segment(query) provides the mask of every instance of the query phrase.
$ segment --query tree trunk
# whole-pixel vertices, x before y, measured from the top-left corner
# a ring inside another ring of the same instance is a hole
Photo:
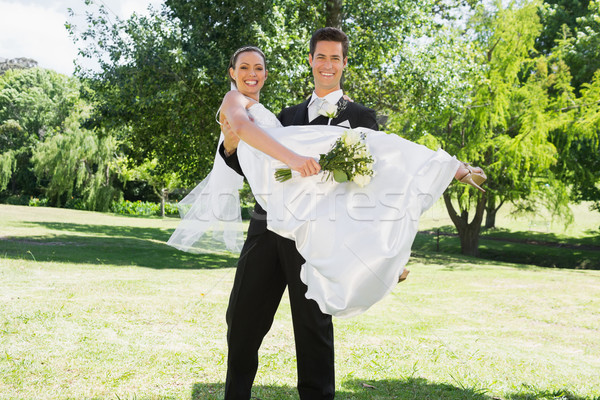
[[[326,0],[326,26],[333,27],[341,29],[342,27],[342,10],[343,0]]]
[[[473,224],[468,224],[466,229],[461,233],[460,231],[459,234],[461,245],[461,250],[462,254],[475,257],[478,257],[479,255],[478,247],[480,230],[481,224],[477,227],[472,225]],[[481,219],[479,222],[481,223]]]
[[[486,212],[485,229],[496,228],[495,224],[496,218],[497,213],[505,201],[501,201],[499,205],[496,208],[496,201],[497,199],[494,195],[488,198],[486,206]]]
[[[165,204],[168,198],[168,190],[163,188],[161,191],[161,197],[160,195],[161,201],[161,217],[165,218]]]
[[[491,196],[488,200],[487,204],[486,205],[486,210],[485,229],[488,229],[495,228],[496,211],[495,203],[496,199],[495,196]]]
[[[486,208],[486,215],[484,228],[486,229],[490,229],[495,228],[496,212],[494,208]]]
[[[165,204],[168,199],[168,189],[164,188],[159,191],[155,186],[152,186],[153,191],[160,200],[161,204],[161,217],[165,217]]]
[[[485,194],[480,197],[477,203],[475,215],[469,224],[469,215],[467,211],[463,211],[460,216],[458,214],[452,204],[450,196],[447,192],[443,195],[446,207],[450,217],[457,229],[461,244],[461,250],[462,254],[478,257],[478,246],[479,238],[486,202],[486,198]]]

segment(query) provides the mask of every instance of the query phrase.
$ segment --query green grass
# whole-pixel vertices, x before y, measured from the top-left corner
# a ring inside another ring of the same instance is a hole
[[[174,250],[164,244],[178,220],[133,218],[63,209],[0,206],[0,399],[222,399],[226,357],[225,312],[237,257],[227,254],[193,255]],[[390,295],[360,317],[335,320],[337,399],[472,399],[477,400],[600,399],[600,270],[548,268],[464,257],[456,252],[456,237],[443,237],[445,254],[429,249],[431,236],[419,235],[428,240],[411,261],[411,276]],[[253,396],[264,400],[297,399],[294,343],[288,302],[285,296],[274,324],[261,349],[261,361]],[[597,216],[579,207],[573,231],[540,232],[550,238],[579,244],[598,236]],[[527,222],[502,215],[498,234],[521,240],[527,237]],[[447,225],[433,210],[422,220],[424,230]],[[552,246],[528,244],[543,253]],[[514,246],[513,253],[528,253]]]
[[[587,204],[572,206],[574,222],[567,226],[560,220],[543,213],[536,215],[510,215],[508,207],[502,208],[499,217],[499,227],[482,231],[479,244],[480,257],[485,260],[490,260],[550,267],[582,269],[600,269],[600,213],[590,211]],[[445,210],[442,202],[438,202],[434,207],[425,214],[421,224],[423,232],[418,235],[412,248],[415,255],[435,253],[439,250],[445,254],[460,254],[460,241]]]

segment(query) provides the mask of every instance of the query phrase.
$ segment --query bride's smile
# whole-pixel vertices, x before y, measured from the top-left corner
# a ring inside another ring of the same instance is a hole
[[[262,88],[267,77],[267,72],[263,58],[259,53],[252,51],[248,51],[239,54],[236,61],[234,68],[230,68],[229,72],[236,85],[238,91],[247,96],[257,101],[259,100],[260,91]]]

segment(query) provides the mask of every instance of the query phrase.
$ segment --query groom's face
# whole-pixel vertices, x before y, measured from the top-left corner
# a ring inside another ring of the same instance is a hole
[[[343,55],[342,43],[333,41],[320,41],[316,43],[314,54],[309,54],[309,64],[311,65],[315,86],[315,90],[320,97],[336,90],[340,89],[340,82],[343,71],[347,63],[347,59]]]

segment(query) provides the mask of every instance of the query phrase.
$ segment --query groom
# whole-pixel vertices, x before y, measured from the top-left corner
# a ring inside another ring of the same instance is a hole
[[[300,279],[300,270],[304,260],[297,250],[294,242],[267,230],[266,213],[257,203],[249,226],[247,238],[240,256],[226,316],[228,327],[228,365],[225,389],[225,400],[250,400],[252,386],[258,366],[258,351],[264,337],[271,327],[274,316],[286,287],[289,293],[296,349],[298,377],[298,390],[301,400],[333,400],[335,393],[334,352],[334,341],[332,317],[321,312],[316,302],[305,298],[307,287]],[[339,29],[328,27],[317,30],[311,38],[309,60],[312,70],[315,88],[311,98],[300,104],[284,109],[278,117],[283,125],[337,125],[350,128],[365,127],[378,130],[374,111],[356,103],[344,100],[340,82],[344,69],[347,63],[348,37]],[[225,128],[225,140],[219,151],[227,164],[243,176],[236,153],[238,139]]]

